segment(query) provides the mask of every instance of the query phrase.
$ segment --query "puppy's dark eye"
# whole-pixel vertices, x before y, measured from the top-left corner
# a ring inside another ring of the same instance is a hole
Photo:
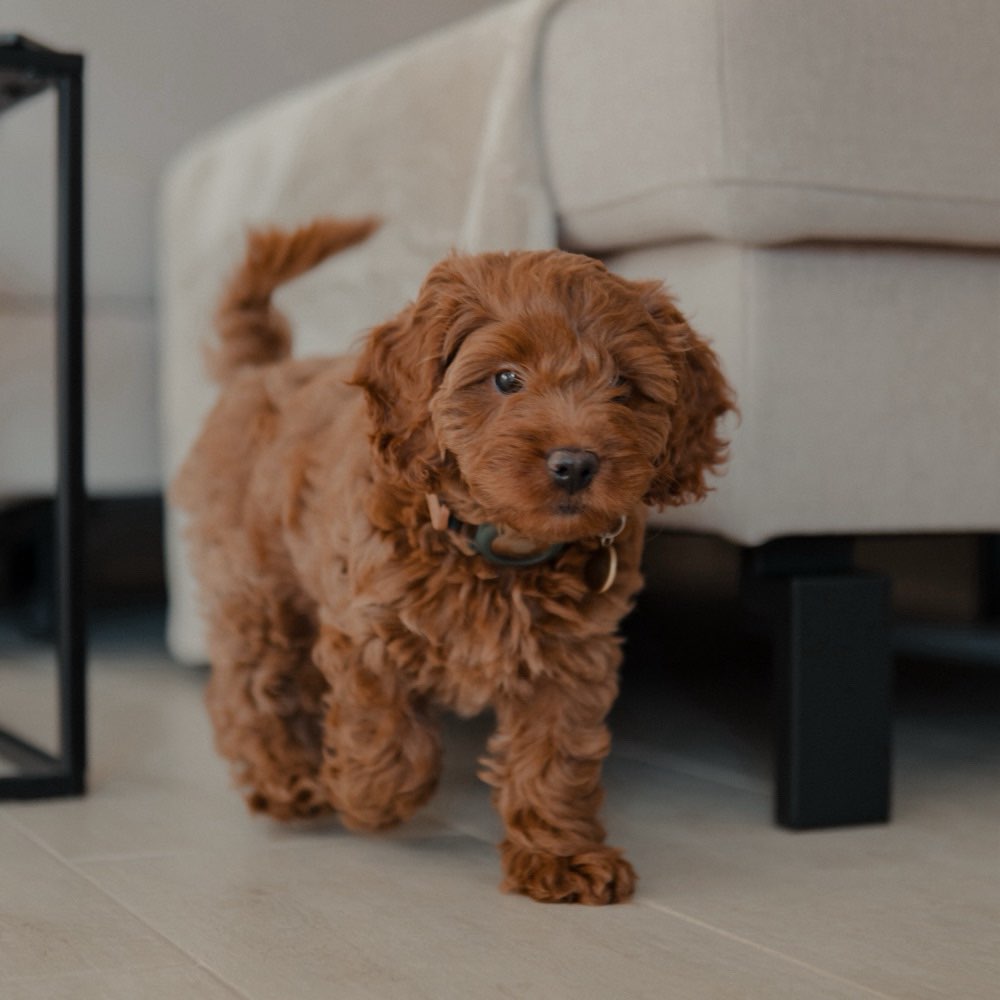
[[[614,392],[614,401],[619,402],[626,402],[631,398],[632,387],[628,380],[620,374],[616,374],[608,383]]]
[[[494,379],[494,383],[499,391],[506,395],[517,393],[524,387],[523,380],[517,372],[510,370],[502,370],[495,375]]]

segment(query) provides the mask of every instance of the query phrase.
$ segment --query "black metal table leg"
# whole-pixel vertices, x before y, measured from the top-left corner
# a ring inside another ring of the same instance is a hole
[[[66,759],[67,791],[78,794],[84,791],[86,760],[85,628],[83,568],[85,500],[84,473],[84,356],[83,137],[83,87],[82,72],[64,75],[59,82],[59,183],[58,351],[57,393],[59,402],[58,427],[58,470],[56,546],[57,558],[61,742]]]
[[[84,332],[83,176],[83,56],[56,52],[18,36],[0,36],[0,111],[53,85],[58,91],[58,127],[57,394],[58,479],[55,509],[58,696],[60,749],[57,757],[40,750],[19,737],[0,731],[0,754],[17,765],[19,773],[0,778],[0,798],[29,798],[83,793],[85,786],[86,760],[86,620],[84,604],[83,565],[85,503],[83,362]]]

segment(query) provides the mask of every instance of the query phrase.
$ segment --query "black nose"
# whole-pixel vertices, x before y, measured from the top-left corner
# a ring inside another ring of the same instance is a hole
[[[548,453],[546,460],[549,473],[556,485],[570,493],[575,493],[587,487],[595,476],[599,466],[598,456],[592,452],[579,449],[557,449]]]

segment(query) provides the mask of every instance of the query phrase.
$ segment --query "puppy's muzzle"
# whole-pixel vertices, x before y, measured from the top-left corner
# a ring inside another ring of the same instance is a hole
[[[565,448],[552,450],[546,457],[546,463],[552,481],[560,488],[571,494],[576,493],[586,488],[594,480],[600,464],[598,456],[592,452],[576,448]]]

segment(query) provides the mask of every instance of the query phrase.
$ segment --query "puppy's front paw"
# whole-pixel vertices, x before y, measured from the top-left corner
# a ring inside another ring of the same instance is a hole
[[[603,905],[622,902],[630,898],[634,892],[636,876],[632,867],[619,850],[598,845],[571,856],[563,856],[522,848],[506,842],[500,846],[505,876],[501,887],[504,891],[521,893],[541,902],[572,902],[590,905]]]

